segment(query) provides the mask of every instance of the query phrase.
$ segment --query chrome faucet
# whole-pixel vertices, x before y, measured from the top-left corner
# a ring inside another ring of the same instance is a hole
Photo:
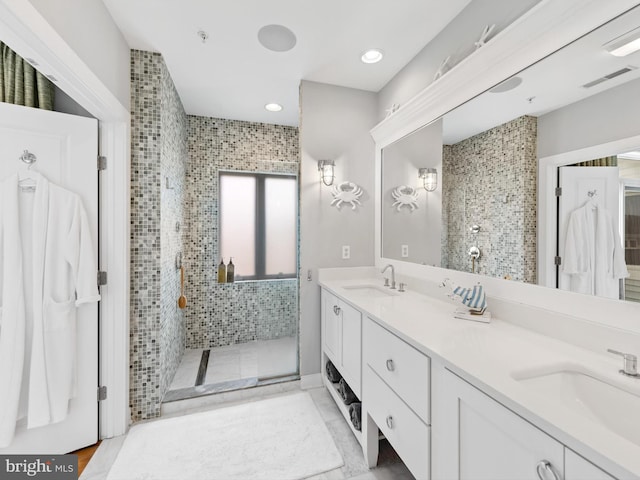
[[[381,273],[385,273],[387,269],[391,268],[391,289],[396,289],[395,273],[394,266],[391,264],[387,264],[381,271]]]
[[[621,352],[611,349],[607,349],[608,352],[618,355],[623,357],[623,368],[619,372],[624,375],[632,377],[640,378],[640,374],[638,374],[637,369],[637,356],[635,355]]]

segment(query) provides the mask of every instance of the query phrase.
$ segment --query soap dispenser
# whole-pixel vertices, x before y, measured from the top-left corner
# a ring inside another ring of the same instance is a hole
[[[218,272],[217,279],[218,283],[225,283],[226,281],[227,274],[226,273],[226,268],[222,257],[221,261],[218,267]]]
[[[233,283],[234,281],[234,265],[232,261],[232,257],[230,257],[230,260],[228,265],[227,266],[226,275],[226,279],[227,283]]]

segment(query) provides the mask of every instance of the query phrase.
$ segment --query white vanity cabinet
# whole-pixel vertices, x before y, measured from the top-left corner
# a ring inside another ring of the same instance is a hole
[[[365,318],[363,329],[363,390],[364,394],[363,413],[363,424],[367,415],[392,445],[405,464],[418,480],[430,478],[430,391],[430,359],[426,356],[369,318]],[[375,455],[371,458],[370,452],[366,452],[371,467],[375,462]],[[377,433],[373,432],[372,438],[377,439]]]
[[[322,348],[324,353],[332,362],[358,398],[362,400],[361,384],[361,370],[362,360],[361,356],[362,346],[362,313],[326,290],[322,288],[321,296]]]
[[[565,480],[616,480],[616,479],[580,456],[568,448],[565,448]]]
[[[442,385],[442,410],[434,421],[441,422],[440,439],[443,443],[441,450],[444,454],[438,469],[439,476],[454,480],[514,480],[616,480],[609,475],[564,446],[564,445],[453,373],[446,371]]]

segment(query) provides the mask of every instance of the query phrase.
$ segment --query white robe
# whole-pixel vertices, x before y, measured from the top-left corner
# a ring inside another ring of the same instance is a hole
[[[625,262],[621,239],[611,215],[596,203],[589,201],[583,206],[571,213],[568,225],[564,256],[562,260],[563,272],[571,276],[570,291],[618,299],[620,294],[619,279],[629,276]]]
[[[21,192],[17,173],[0,183],[0,448],[11,444],[17,419],[26,412],[28,429],[63,421],[67,414],[69,401],[75,395],[76,305],[100,300],[97,287],[95,255],[88,220],[79,196],[50,182],[40,175],[35,174],[37,181],[35,193]],[[23,385],[23,374],[29,385]],[[32,343],[26,345],[28,337]]]

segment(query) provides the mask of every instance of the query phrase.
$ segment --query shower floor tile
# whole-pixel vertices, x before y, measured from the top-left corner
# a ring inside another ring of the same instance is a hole
[[[203,385],[209,385],[239,380],[254,379],[265,379],[295,374],[297,370],[297,337],[285,337],[280,339],[256,341],[242,344],[211,348],[205,377]],[[195,386],[203,349],[187,349],[178,368],[170,387],[169,391],[178,390]]]

